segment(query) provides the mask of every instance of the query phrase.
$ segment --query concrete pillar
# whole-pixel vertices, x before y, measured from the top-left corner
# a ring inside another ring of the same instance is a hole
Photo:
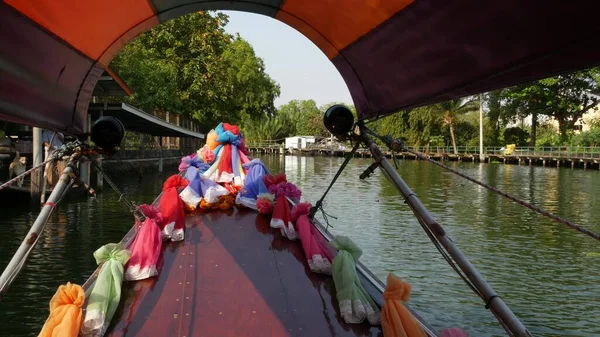
[[[543,164],[543,167],[545,167],[546,161],[544,160],[542,160]]]
[[[84,183],[89,184],[90,184],[90,163],[88,162],[81,162],[79,166],[80,168],[80,172],[79,177]],[[91,114],[88,113],[84,121],[84,132],[89,133],[91,130]],[[86,139],[88,143],[92,140],[90,138],[88,135],[87,139]]]
[[[44,152],[42,138],[42,128],[33,127],[33,166],[40,165],[44,160]],[[31,187],[30,191],[32,200],[39,203],[41,192],[43,177],[43,173],[44,169],[43,167],[39,169],[32,172],[31,177]]]
[[[560,160],[557,160],[557,168],[561,167],[560,166]]]
[[[158,170],[161,174],[163,171],[163,158],[160,158],[159,161],[158,166]]]
[[[181,137],[177,137],[176,140],[178,149],[182,149]],[[180,116],[178,113],[176,116],[176,124],[177,126],[181,126],[180,123]]]
[[[587,163],[588,162],[584,161],[584,169],[587,169]]]
[[[170,137],[166,137],[167,145],[167,149],[170,149],[171,141]],[[168,110],[165,114],[165,119],[167,123],[170,123],[169,118],[169,113]]]
[[[571,167],[574,168],[575,166],[575,162],[573,159],[571,162]]]

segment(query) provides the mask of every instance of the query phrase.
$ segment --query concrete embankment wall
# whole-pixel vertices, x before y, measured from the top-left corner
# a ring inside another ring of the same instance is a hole
[[[102,168],[106,174],[110,175],[121,174],[140,174],[150,172],[156,172],[160,171],[159,166],[160,158],[154,158],[152,159],[141,159],[119,160],[105,160],[102,164]],[[172,170],[178,166],[181,160],[181,157],[172,157],[170,158],[163,158],[163,171]]]
[[[141,174],[149,172],[157,172],[161,171],[161,159],[162,161],[162,171],[174,171],[179,164],[183,156],[194,151],[190,149],[164,150],[155,150],[147,149],[145,150],[128,150],[117,152],[114,156],[106,157],[102,160],[102,169],[109,176],[117,174]]]

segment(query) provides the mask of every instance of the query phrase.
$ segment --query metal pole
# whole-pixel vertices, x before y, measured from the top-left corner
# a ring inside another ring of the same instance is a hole
[[[421,217],[440,243],[483,297],[489,306],[498,316],[503,324],[509,329],[513,336],[520,337],[530,337],[531,335],[525,327],[504,302],[495,292],[483,277],[462,252],[446,234],[442,227],[436,221],[410,188],[403,180],[393,166],[386,158],[376,144],[362,131],[364,139],[376,162],[378,162],[383,171],[386,178],[392,182],[408,203],[416,216]]]
[[[59,202],[62,196],[68,188],[69,182],[71,180],[70,175],[73,171],[74,160],[73,157],[65,168],[47,201],[43,206],[39,214],[27,235],[7,266],[0,277],[0,299],[2,299],[17,276],[20,272],[26,261],[30,253],[35,246],[40,236],[44,229],[48,219],[52,213],[56,205],[55,203]]]
[[[480,162],[484,162],[485,160],[484,156],[483,143],[483,94],[480,94],[479,110],[480,116],[480,128],[479,132],[480,150]]]

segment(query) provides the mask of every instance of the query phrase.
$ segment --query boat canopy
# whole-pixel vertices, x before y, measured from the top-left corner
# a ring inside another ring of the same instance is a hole
[[[89,103],[95,86],[110,61],[124,44],[142,32],[170,19],[198,10],[237,10],[267,15],[285,23],[299,31],[319,47],[338,69],[350,91],[360,119],[367,120],[390,114],[402,109],[470,95],[596,65],[600,62],[600,29],[595,18],[600,11],[600,1],[551,2],[539,0],[492,0],[483,2],[479,0],[257,0],[220,1],[216,0],[4,0],[0,5],[0,119],[81,134]]]

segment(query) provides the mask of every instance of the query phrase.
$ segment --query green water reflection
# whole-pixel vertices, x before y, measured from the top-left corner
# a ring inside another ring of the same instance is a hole
[[[453,239],[532,332],[538,336],[591,336],[600,334],[600,267],[600,245],[594,241],[435,167],[421,161],[401,161],[399,171]],[[456,326],[465,328],[474,336],[504,336],[503,331],[480,301],[455,274],[441,257],[391,186],[379,171],[366,181],[359,181],[358,176],[371,163],[365,159],[352,160],[324,204],[327,211],[338,219],[330,219],[333,233],[348,235],[364,249],[361,260],[383,279],[392,271],[414,286],[410,304],[437,328]],[[2,336],[35,336],[46,318],[48,303],[57,286],[68,281],[82,283],[95,267],[92,252],[105,243],[118,241],[132,224],[131,217],[114,192],[107,190],[95,200],[68,199],[54,215],[25,269],[0,305],[0,329]],[[592,171],[489,164],[452,163],[468,174],[597,231],[600,227],[594,215],[600,211],[600,172]],[[262,158],[273,171],[283,171],[300,186],[306,199],[313,202],[318,199],[342,162],[342,158],[270,156]],[[10,200],[0,202],[0,266],[4,267],[26,233],[36,214],[27,207],[20,207]],[[117,184],[136,202],[151,202],[159,191],[165,175],[153,174],[139,178],[115,177]]]

